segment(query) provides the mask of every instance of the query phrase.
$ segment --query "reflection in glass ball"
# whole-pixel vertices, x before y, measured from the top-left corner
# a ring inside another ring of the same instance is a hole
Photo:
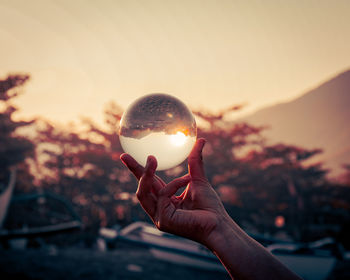
[[[157,159],[158,165],[157,170],[165,170],[176,166],[184,161],[189,154],[196,140],[196,134],[197,132],[195,119],[191,112],[182,101],[172,96],[165,94],[151,94],[142,97],[133,102],[124,113],[120,122],[119,138],[122,147],[125,152],[129,154],[141,165],[145,166],[148,155],[154,155]]]

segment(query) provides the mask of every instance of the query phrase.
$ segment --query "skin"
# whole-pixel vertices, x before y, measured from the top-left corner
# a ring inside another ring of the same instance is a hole
[[[121,154],[121,160],[137,178],[139,182],[136,194],[141,205],[158,229],[194,240],[209,248],[220,260],[227,270],[232,279],[301,279],[288,269],[260,244],[250,237],[230,218],[217,194],[205,176],[203,165],[202,150],[205,144],[205,139],[198,139],[188,158],[188,169],[189,173],[170,182],[166,183],[155,174],[157,163],[155,156],[149,156],[145,168],[140,165],[128,154]],[[180,196],[175,195],[178,189],[186,187]]]

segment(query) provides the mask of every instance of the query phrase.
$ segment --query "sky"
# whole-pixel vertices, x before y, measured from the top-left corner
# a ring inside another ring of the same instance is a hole
[[[179,98],[193,109],[219,110],[235,104],[248,104],[240,114],[248,113],[268,105],[291,100],[339,73],[350,68],[350,0],[266,0],[262,1],[208,0],[33,0],[0,0],[0,79],[11,73],[28,73],[32,77],[15,103],[20,109],[17,117],[28,118],[40,115],[50,120],[62,122],[77,120],[81,117],[87,117],[99,123],[103,123],[103,112],[108,102],[113,101],[124,108],[141,95],[158,92],[171,94]]]

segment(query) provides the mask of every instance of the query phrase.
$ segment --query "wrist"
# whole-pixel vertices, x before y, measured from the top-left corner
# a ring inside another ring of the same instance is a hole
[[[220,216],[217,221],[217,225],[216,226],[207,237],[204,241],[204,245],[210,249],[211,251],[215,252],[219,250],[221,246],[225,246],[226,245],[228,240],[237,240],[238,237],[242,234],[242,230],[239,227],[231,218],[228,214],[226,215]]]
[[[227,214],[227,217],[222,217],[218,223],[218,225],[211,233],[208,237],[205,244],[220,260],[227,270],[232,278],[245,279],[288,279],[299,280],[301,279],[282,264],[269,252],[261,245],[253,239],[248,236]]]

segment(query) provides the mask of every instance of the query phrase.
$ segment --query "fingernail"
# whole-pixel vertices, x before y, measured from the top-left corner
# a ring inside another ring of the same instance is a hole
[[[154,165],[154,156],[150,155],[147,157],[146,167],[144,168],[150,168],[153,163]]]
[[[149,166],[151,163],[151,158],[150,154],[147,158],[146,164],[145,168],[149,167]]]

